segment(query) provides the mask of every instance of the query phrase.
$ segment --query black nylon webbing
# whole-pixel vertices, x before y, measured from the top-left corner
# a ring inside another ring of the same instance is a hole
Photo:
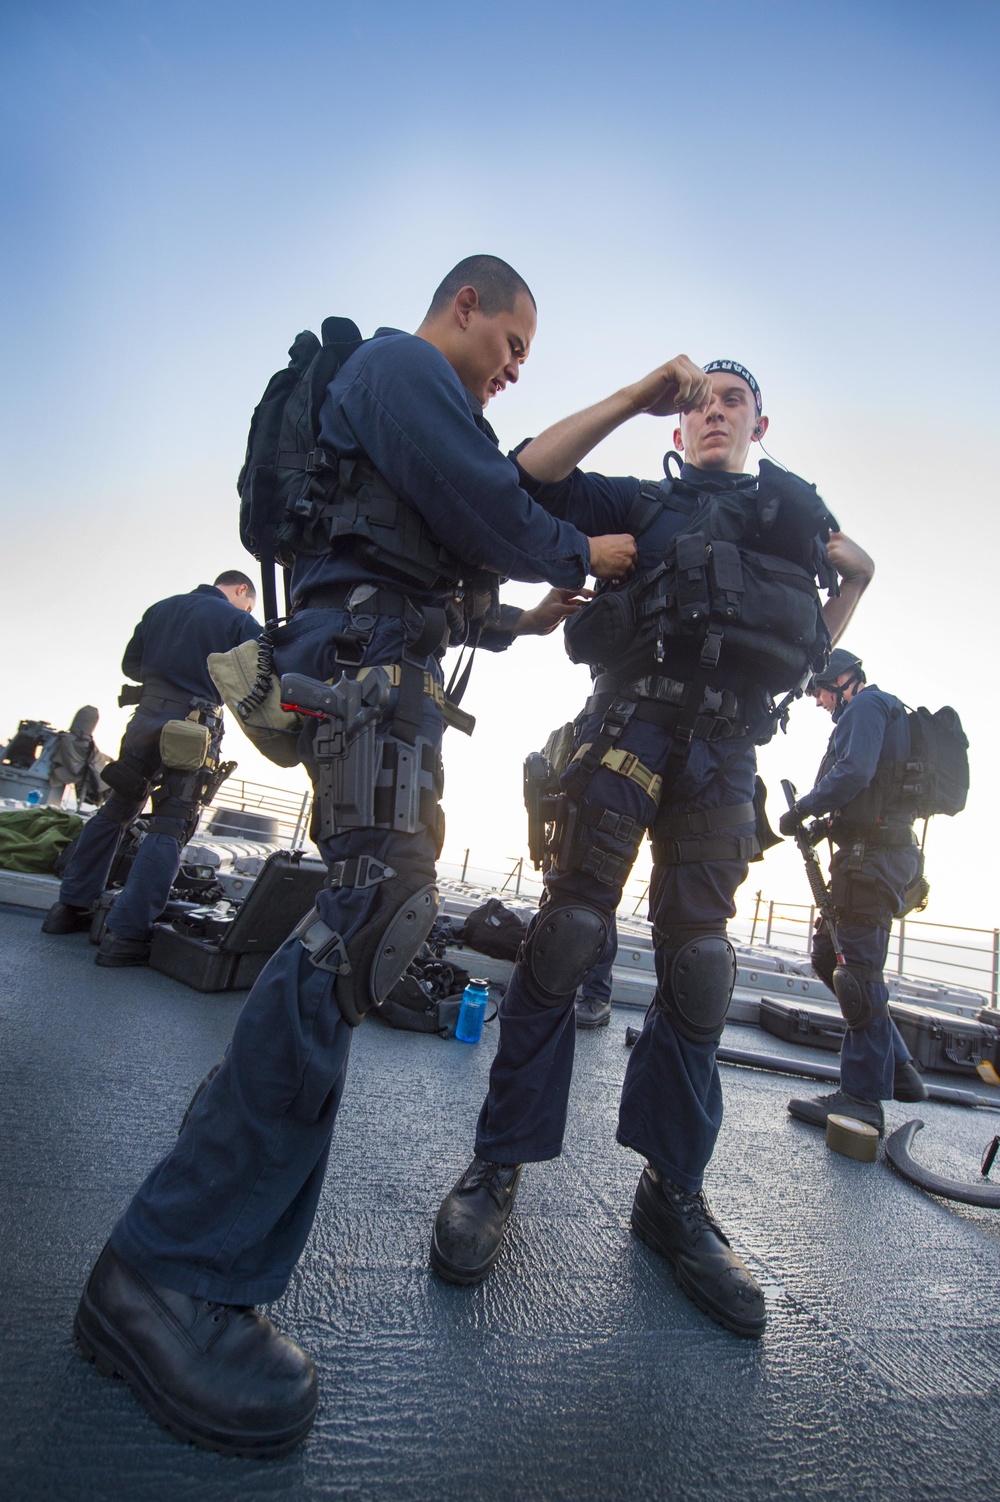
[[[761,851],[755,836],[740,836],[694,837],[675,841],[661,842],[655,834],[652,839],[654,859],[658,862],[666,865],[721,860],[733,860],[750,861]]]
[[[730,805],[708,810],[695,810],[688,813],[657,820],[656,833],[669,839],[708,834],[737,824],[754,822],[755,814],[753,801],[737,805]]]

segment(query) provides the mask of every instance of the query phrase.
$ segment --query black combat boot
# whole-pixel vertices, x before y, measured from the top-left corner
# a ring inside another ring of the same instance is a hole
[[[688,1192],[665,1178],[648,1164],[637,1185],[631,1216],[631,1229],[645,1244],[668,1259],[679,1287],[698,1307],[723,1326],[741,1336],[757,1339],[766,1326],[766,1308],[762,1290],[737,1254],[733,1252],[728,1239],[712,1215],[704,1192]]]
[[[881,1102],[857,1098],[839,1088],[834,1092],[811,1098],[794,1098],[789,1100],[787,1108],[790,1114],[800,1120],[825,1128],[830,1114],[840,1115],[864,1122],[876,1128],[881,1137],[884,1133],[884,1115]]]
[[[895,1064],[893,1079],[893,1099],[903,1102],[919,1102],[927,1099],[927,1091],[920,1074],[911,1060]]]
[[[577,1029],[594,1029],[607,1026],[611,1019],[611,1000],[603,1001],[596,998],[583,996],[575,1004],[575,1020]]]
[[[488,1162],[476,1157],[441,1204],[434,1226],[430,1255],[431,1268],[445,1281],[466,1285],[479,1282],[487,1275],[499,1257],[506,1223],[512,1209],[521,1173],[521,1165],[505,1165]]]
[[[41,927],[43,933],[60,935],[89,930],[93,919],[92,909],[57,902],[49,908]]]
[[[147,940],[133,940],[115,935],[110,929],[106,929],[94,958],[97,965],[108,967],[142,966],[148,964],[151,950],[151,942]]]
[[[81,1353],[104,1374],[119,1376],[127,1382],[153,1418],[180,1439],[223,1454],[259,1458],[277,1457],[294,1448],[311,1429],[318,1402],[316,1372],[307,1354],[251,1308],[197,1300],[150,1282],[120,1258],[108,1243],[95,1265],[77,1311],[74,1332]]]

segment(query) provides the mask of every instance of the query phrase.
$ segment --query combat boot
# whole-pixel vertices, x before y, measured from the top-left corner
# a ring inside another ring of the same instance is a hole
[[[151,950],[151,942],[147,940],[132,940],[115,935],[111,930],[106,930],[95,955],[95,963],[100,966],[113,967],[139,966],[148,964]]]
[[[520,1165],[505,1165],[488,1162],[475,1157],[469,1167],[442,1202],[435,1222],[430,1253],[431,1268],[445,1281],[466,1285],[482,1281],[499,1258],[507,1219],[512,1209],[522,1169]]]
[[[61,935],[90,930],[93,918],[92,909],[80,907],[56,901],[49,909],[41,926],[41,931],[47,934]]]
[[[316,1372],[307,1354],[251,1308],[194,1299],[149,1281],[117,1255],[109,1242],[96,1263],[77,1310],[74,1331],[80,1352],[104,1374],[122,1377],[156,1421],[180,1439],[223,1454],[259,1458],[278,1457],[295,1447],[311,1429],[318,1402]]]
[[[787,1108],[792,1117],[826,1129],[827,1119],[832,1113],[864,1122],[876,1128],[881,1137],[884,1133],[884,1112],[880,1101],[862,1100],[840,1089],[834,1092],[811,1098],[794,1098],[789,1100]]]
[[[895,1064],[893,1079],[893,1099],[903,1102],[919,1102],[927,1099],[927,1091],[920,1074],[911,1060]]]
[[[593,997],[583,996],[575,1004],[575,1022],[578,1029],[596,1029],[609,1025],[611,1018],[611,1000],[603,1001]]]
[[[703,1312],[734,1333],[749,1338],[759,1338],[766,1326],[766,1309],[763,1292],[712,1215],[704,1192],[688,1192],[662,1176],[657,1170],[647,1164],[636,1189],[631,1216],[631,1230],[645,1244],[668,1259],[679,1287]]]

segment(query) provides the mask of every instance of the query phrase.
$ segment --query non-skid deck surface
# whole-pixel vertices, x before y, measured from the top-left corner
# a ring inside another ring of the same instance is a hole
[[[194,1085],[223,1050],[243,996],[202,996],[152,972],[98,970],[85,936],[45,938],[38,912],[0,908],[0,1428],[0,1496],[34,1502],[340,1499],[433,1502],[581,1499],[849,1499],[853,1502],[984,1502],[995,1497],[1000,1355],[1000,1215],[929,1199],[878,1164],[865,1166],[829,1153],[819,1132],[786,1117],[787,1096],[824,1088],[725,1066],[726,1120],[707,1186],[714,1209],[767,1291],[771,1323],[761,1343],[745,1342],[711,1324],[676,1289],[663,1262],[628,1234],[628,1213],[640,1162],[613,1141],[626,1026],[637,1014],[617,1009],[609,1029],[580,1036],[566,1150],[560,1161],[526,1169],[507,1250],[492,1278],[475,1290],[446,1287],[427,1272],[427,1248],[436,1205],[466,1163],[493,1047],[492,1029],[475,1049],[366,1023],[356,1035],[349,1081],[315,1229],[286,1298],[268,1312],[313,1355],[322,1380],[319,1421],[304,1448],[277,1463],[228,1460],[180,1445],[152,1424],[123,1385],[100,1377],[72,1347],[72,1314],[89,1267],[136,1183],[169,1143]],[[892,1125],[918,1113],[928,1124],[915,1145],[922,1160],[951,1175],[972,1177],[1000,1115],[930,1105],[889,1107]],[[775,1040],[735,1027],[725,1041],[775,1051]]]

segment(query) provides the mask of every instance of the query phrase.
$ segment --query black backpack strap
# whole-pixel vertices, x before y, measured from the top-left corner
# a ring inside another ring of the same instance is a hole
[[[661,481],[646,481],[641,484],[629,508],[624,521],[624,530],[635,537],[640,537],[652,525],[666,508],[688,515],[695,510],[698,503],[693,497],[679,493],[672,479],[668,477]]]

